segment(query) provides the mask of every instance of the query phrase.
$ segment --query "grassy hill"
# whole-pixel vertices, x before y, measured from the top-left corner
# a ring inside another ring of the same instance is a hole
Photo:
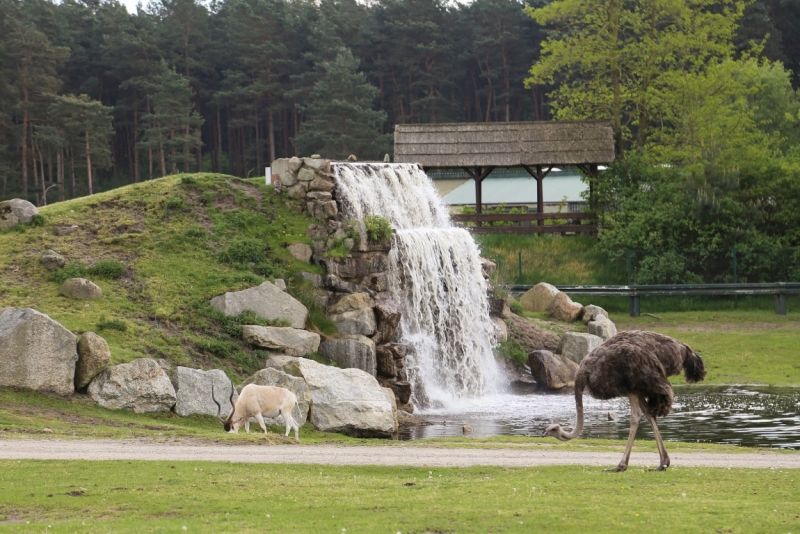
[[[92,330],[107,339],[115,365],[141,357],[163,358],[175,365],[223,369],[240,378],[262,367],[268,352],[252,350],[241,341],[241,324],[266,323],[251,317],[226,318],[208,305],[209,299],[224,292],[254,286],[266,280],[285,278],[290,292],[310,308],[309,328],[330,333],[332,328],[315,305],[314,290],[295,274],[300,270],[320,272],[319,268],[296,260],[285,250],[285,244],[310,241],[305,232],[312,220],[303,214],[295,200],[274,194],[261,178],[245,180],[219,174],[195,174],[171,176],[44,207],[34,223],[0,232],[0,307],[30,307],[47,314],[77,334]],[[88,278],[103,288],[103,299],[93,301],[74,300],[57,295],[61,281],[73,275]],[[49,273],[38,259],[49,248],[67,258],[66,267]],[[80,227],[68,236],[55,236],[53,225],[74,225]]]

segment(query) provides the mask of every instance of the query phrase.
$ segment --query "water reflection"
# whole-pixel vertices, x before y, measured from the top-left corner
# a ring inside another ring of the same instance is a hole
[[[800,390],[794,388],[724,387],[704,387],[691,386],[676,388],[673,413],[658,422],[664,439],[675,441],[694,441],[749,446],[800,449]],[[480,437],[504,435],[539,435],[548,424],[557,422],[570,429],[575,417],[574,397],[570,395],[496,395],[462,403],[456,407],[445,410],[429,410],[416,415],[434,424],[406,429],[401,433],[401,439],[463,436],[462,426],[468,423],[473,429],[469,436]],[[582,437],[626,439],[629,427],[629,405],[626,398],[600,402],[585,394],[584,399],[586,417]],[[637,437],[653,439],[649,424],[643,419]],[[609,420],[609,411],[617,416],[617,420]]]

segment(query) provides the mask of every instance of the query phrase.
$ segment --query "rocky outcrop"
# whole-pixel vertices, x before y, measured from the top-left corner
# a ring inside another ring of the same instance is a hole
[[[29,223],[33,221],[34,216],[38,214],[38,209],[31,203],[22,199],[11,199],[9,200],[0,202],[0,229],[6,229],[11,228],[19,224]]]
[[[95,300],[103,297],[102,289],[91,281],[81,278],[69,278],[63,282],[59,289],[59,294],[66,297],[71,298],[87,300]]]
[[[519,300],[525,311],[534,312],[544,312],[548,310],[553,300],[560,291],[555,286],[543,282],[538,284],[521,296]]]
[[[304,329],[308,311],[302,303],[270,282],[266,281],[259,286],[236,292],[229,292],[213,298],[210,302],[213,307],[228,316],[236,316],[245,311],[252,311],[260,318],[274,321],[278,320],[288,322],[291,327],[298,329]]]
[[[78,359],[76,367],[74,380],[76,389],[80,390],[88,386],[92,379],[101,372],[107,368],[111,361],[111,353],[108,344],[105,339],[93,332],[85,332],[80,338],[77,345]]]
[[[498,317],[491,317],[492,322],[494,326],[496,340],[498,343],[502,342],[506,342],[508,339],[508,329],[506,324],[504,320]]]
[[[313,253],[312,249],[309,245],[302,243],[294,243],[296,244],[291,244],[286,247],[287,249],[294,258],[304,262],[309,262],[311,259]]]
[[[406,357],[410,349],[407,345],[396,343],[389,343],[391,344],[380,345],[376,347],[376,370],[378,375],[387,378],[398,378],[401,380],[406,380],[405,366]]]
[[[608,313],[602,308],[598,306],[591,304],[584,307],[582,311],[581,318],[584,324],[588,324],[589,322],[594,321],[600,316],[604,316],[608,319]]]
[[[333,315],[329,315],[330,320],[334,323],[339,334],[346,335],[355,335],[372,336],[376,331],[377,325],[374,312],[371,308],[361,309]]]
[[[56,252],[52,250],[48,249],[40,257],[40,263],[42,263],[48,271],[52,271],[60,268],[64,266],[66,262],[65,258]]]
[[[62,395],[72,394],[74,390],[75,367],[78,360],[77,345],[77,337],[71,332],[48,316],[30,308],[8,308],[0,314],[0,386],[55,392]]]
[[[256,346],[280,351],[292,356],[303,356],[316,352],[320,345],[320,338],[319,334],[289,327],[270,327],[255,325],[243,325],[243,340]]]
[[[617,334],[617,330],[615,324],[604,315],[597,315],[595,319],[587,324],[587,328],[588,334],[596,335],[604,341],[609,339]]]
[[[127,363],[109,367],[94,378],[89,386],[88,392],[92,399],[102,406],[111,409],[131,409],[137,413],[163,411],[170,411],[176,402],[176,395],[175,390],[169,378],[158,363],[154,359],[143,358]]]
[[[539,385],[551,390],[558,390],[567,387],[574,387],[575,378],[579,365],[573,361],[563,356],[544,350],[540,350],[529,353],[528,363],[531,370],[531,374]]]
[[[603,343],[603,339],[595,335],[584,333],[574,333],[570,332],[565,334],[560,343],[558,352],[575,363],[579,364],[587,354],[599,346]]]
[[[555,333],[540,327],[529,320],[514,314],[507,320],[508,334],[510,338],[519,344],[526,353],[542,349],[554,351],[558,348],[559,338]]]
[[[376,378],[359,369],[344,369],[323,365],[305,358],[292,358],[275,360],[271,358],[267,364],[279,365],[281,370],[293,376],[305,378],[311,398],[310,421],[319,430],[331,432],[341,432],[351,435],[365,437],[389,437],[397,431],[395,395],[389,390],[380,386]]]
[[[381,343],[385,343],[393,341],[402,316],[402,312],[398,303],[391,299],[386,298],[384,299],[378,299],[374,308],[375,316],[377,321],[376,342]]]
[[[376,357],[376,350],[374,342],[365,336],[359,335],[351,335],[343,338],[331,339],[322,342],[319,347],[319,354],[337,363],[340,368],[354,368],[362,370],[375,377],[377,368]]]
[[[563,292],[558,292],[548,308],[549,314],[554,318],[561,321],[570,322],[576,320],[582,312],[583,306],[579,303],[573,302],[569,296]]]
[[[237,389],[240,391],[245,386],[249,384],[278,387],[287,389],[293,392],[297,398],[297,403],[292,413],[293,417],[299,426],[303,426],[307,420],[310,407],[311,397],[308,388],[304,379],[290,375],[276,368],[269,367],[260,370],[243,382]],[[266,424],[285,424],[281,418],[275,418],[273,419],[265,418]]]
[[[185,416],[197,414],[212,415],[216,416],[219,410],[220,417],[227,417],[232,410],[231,393],[233,393],[233,405],[237,401],[238,395],[226,374],[221,370],[213,370],[205,371],[197,369],[178,366],[172,376],[172,384],[175,390],[176,400],[174,410],[178,415]],[[219,409],[214,399],[220,404]]]

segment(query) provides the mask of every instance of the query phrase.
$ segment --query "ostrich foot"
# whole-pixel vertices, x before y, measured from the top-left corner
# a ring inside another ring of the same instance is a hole
[[[626,471],[627,467],[627,465],[623,465],[621,464],[617,466],[618,467],[604,470],[607,472],[622,472]]]

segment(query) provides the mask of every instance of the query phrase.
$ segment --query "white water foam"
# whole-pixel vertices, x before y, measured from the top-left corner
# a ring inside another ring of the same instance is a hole
[[[427,176],[417,164],[335,163],[331,167],[337,183],[337,193],[347,217],[362,220],[365,216],[379,215],[387,219],[396,231],[390,256],[390,283],[393,296],[402,307],[401,341],[414,348],[408,364],[409,379],[416,386],[412,402],[420,408],[432,406],[454,406],[461,400],[497,392],[500,372],[492,352],[495,342],[494,327],[489,317],[487,285],[482,275],[478,248],[468,231],[451,225],[447,209]]]

